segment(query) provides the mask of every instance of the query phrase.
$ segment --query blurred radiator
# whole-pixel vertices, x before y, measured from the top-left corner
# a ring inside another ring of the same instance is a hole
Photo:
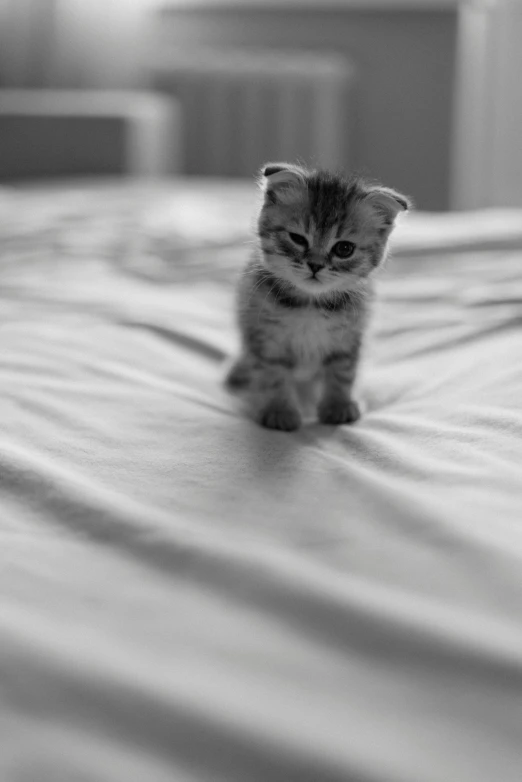
[[[174,55],[169,54],[155,65],[153,81],[155,88],[175,96],[182,106],[184,121],[184,154],[183,169],[187,174],[249,176],[267,160],[301,159],[313,165],[344,168],[349,164],[353,74],[350,64],[341,56],[317,53],[287,53],[276,50],[251,52],[196,49],[194,53],[177,51]]]

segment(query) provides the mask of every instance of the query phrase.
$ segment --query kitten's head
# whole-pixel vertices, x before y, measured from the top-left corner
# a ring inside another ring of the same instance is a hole
[[[284,163],[265,165],[261,175],[264,198],[258,222],[258,232],[261,244],[263,262],[272,275],[309,296],[319,296],[335,292],[357,290],[361,284],[382,262],[386,253],[387,242],[394,225],[397,214],[410,208],[409,199],[389,188],[367,184],[357,177],[347,178],[319,170],[309,171],[300,167]]]

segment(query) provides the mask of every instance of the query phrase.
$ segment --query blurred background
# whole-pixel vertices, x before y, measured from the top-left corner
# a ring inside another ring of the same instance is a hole
[[[207,0],[0,0],[0,177],[4,182],[39,176],[100,173],[250,177],[266,159],[300,159],[311,164],[352,169],[411,194],[418,208],[429,210],[522,205],[522,3],[515,0]]]

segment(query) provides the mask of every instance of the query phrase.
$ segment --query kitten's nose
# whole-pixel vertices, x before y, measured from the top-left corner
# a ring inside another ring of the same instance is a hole
[[[308,261],[307,264],[311,271],[314,277],[315,275],[316,277],[317,272],[321,270],[325,266],[321,263],[318,263],[314,261]]]

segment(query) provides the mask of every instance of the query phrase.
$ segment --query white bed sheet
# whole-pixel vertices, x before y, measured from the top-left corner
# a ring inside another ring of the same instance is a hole
[[[3,782],[517,782],[522,778],[522,219],[521,212],[409,217],[398,230],[392,259],[383,275],[360,385],[368,411],[359,425],[334,429],[313,424],[292,435],[262,430],[247,420],[220,386],[222,364],[235,348],[231,284],[248,249],[248,229],[256,192],[248,186],[180,181],[176,184],[74,187],[2,192],[0,202],[0,777]]]

